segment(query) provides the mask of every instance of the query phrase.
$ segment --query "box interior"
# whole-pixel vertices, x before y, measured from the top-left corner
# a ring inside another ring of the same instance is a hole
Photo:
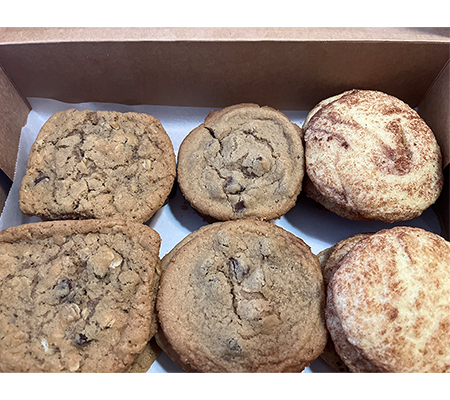
[[[377,89],[398,97],[417,109],[433,130],[442,148],[446,183],[441,197],[433,208],[440,221],[434,224],[448,240],[450,223],[449,213],[450,101],[450,28],[333,29],[329,28],[241,29],[76,29],[54,28],[0,29],[0,179],[0,211],[14,176],[17,150],[21,132],[36,98],[53,99],[69,103],[102,102],[133,105],[176,106],[218,108],[242,102],[253,102],[284,110],[308,111],[320,100],[352,88]],[[348,237],[362,227],[319,210],[302,195],[299,200],[303,209],[275,222],[284,227],[298,229],[312,238],[316,237],[315,251],[335,243],[338,236]],[[164,236],[164,254],[183,237],[205,223],[198,215],[189,211],[181,194],[178,190],[170,204],[149,222]],[[310,368],[311,372],[322,371],[321,366],[317,363]],[[425,215],[421,223],[427,228],[430,219]],[[161,372],[168,369],[162,361],[161,366]],[[375,220],[371,228],[381,227]],[[331,224],[340,229],[328,229]],[[178,110],[181,119],[184,112]]]
[[[196,29],[140,28],[129,29],[99,28],[0,28],[0,146],[9,150],[0,152],[0,167],[9,179],[2,179],[3,193],[7,191],[14,174],[18,138],[30,109],[27,97],[49,98],[71,103],[90,101],[99,102],[206,107],[217,108],[242,102],[252,102],[285,110],[309,110],[320,100],[352,88],[380,90],[398,97],[417,109],[433,130],[442,148],[445,167],[449,164],[450,110],[449,88],[450,28],[239,28]],[[448,210],[444,210],[444,224],[448,233]]]

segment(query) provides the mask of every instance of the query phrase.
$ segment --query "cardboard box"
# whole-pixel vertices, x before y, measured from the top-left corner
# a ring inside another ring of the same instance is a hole
[[[134,105],[159,105],[219,108],[242,102],[253,102],[284,110],[308,111],[320,100],[353,88],[380,90],[398,97],[417,109],[435,133],[442,150],[446,183],[442,195],[433,208],[440,221],[442,235],[449,240],[450,224],[449,209],[450,113],[450,28],[211,28],[207,29],[181,28],[174,29],[156,28],[0,28],[0,188],[0,210],[15,174],[17,151],[21,131],[31,110],[32,98],[54,99],[69,103],[100,102]],[[175,235],[169,223],[170,235],[164,236],[164,254],[197,224],[187,224]],[[344,236],[353,229],[353,220],[344,226],[339,219],[339,235],[326,233],[323,243],[318,240],[314,250],[320,250],[324,244],[335,244],[337,235]],[[297,226],[312,225],[311,235],[324,234],[320,224],[307,218],[301,220],[292,218],[287,222]],[[181,198],[174,208],[187,209]],[[324,370],[317,364],[311,371]],[[160,224],[168,224],[162,215]]]
[[[14,176],[20,133],[32,108],[26,98],[35,97],[57,99],[68,103],[89,102],[106,102],[135,105],[142,104],[218,108],[241,102],[253,102],[285,110],[309,110],[320,100],[352,88],[377,89],[398,97],[417,109],[435,133],[442,149],[445,174],[448,179],[450,151],[450,28],[211,28],[207,29],[187,28],[0,28],[0,209],[3,204]],[[449,186],[446,178],[446,185],[435,209],[441,221],[444,236],[449,237]]]
[[[450,124],[450,28],[174,28],[0,28],[0,168],[3,172],[0,177],[0,208],[2,208],[13,178],[20,132],[30,110],[27,97],[50,98],[72,103],[89,101],[134,104],[222,107],[241,102],[254,102],[285,110],[310,110],[319,100],[352,88],[377,89],[398,97],[417,109],[435,133],[443,151],[445,172],[448,178]],[[448,179],[443,194],[436,207],[446,238],[449,232],[448,195]]]

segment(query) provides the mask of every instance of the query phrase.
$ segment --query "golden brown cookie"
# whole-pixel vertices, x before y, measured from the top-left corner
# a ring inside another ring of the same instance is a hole
[[[261,107],[255,104],[238,104],[219,111],[212,111],[206,118],[204,123],[189,133],[180,146],[177,171],[180,188],[184,196],[199,213],[221,220],[231,220],[251,217],[266,220],[274,219],[280,217],[293,207],[301,190],[304,171],[304,154],[300,128],[294,124],[282,113],[269,107]]]
[[[0,232],[0,337],[0,372],[125,372],[142,351],[156,330],[153,307],[155,270],[159,262],[160,237],[155,231],[145,225],[123,220],[85,220],[81,221],[61,221],[34,223],[10,228]]]
[[[326,311],[327,325],[338,353],[353,372],[450,372],[450,346],[447,339],[450,333],[450,243],[437,235],[418,228],[406,227],[396,227],[391,229],[385,229],[359,241],[340,262],[329,284]]]
[[[20,211],[28,215],[36,215],[45,220],[66,219],[89,219],[122,218],[142,222],[149,220],[154,213],[163,206],[171,190],[175,178],[176,170],[174,151],[169,137],[157,119],[147,114],[103,111],[94,112],[87,110],[79,111],[72,109],[54,114],[44,125],[31,149],[28,161],[26,174],[22,181],[19,196]]]
[[[435,202],[441,191],[443,183],[441,153],[433,133],[417,113],[401,100],[381,92],[368,90],[352,90],[326,100],[320,103],[310,112],[303,126],[304,133],[306,169],[308,177],[303,188],[309,196],[330,210],[343,217],[356,220],[376,220],[391,222],[407,220],[418,216],[427,208]]]
[[[164,337],[178,357],[178,365],[200,372],[300,372],[323,352],[327,335],[323,318],[324,294],[322,277],[317,257],[311,253],[310,248],[300,239],[276,225],[252,219],[215,223],[198,231],[171,255],[162,273],[157,301],[158,316]]]

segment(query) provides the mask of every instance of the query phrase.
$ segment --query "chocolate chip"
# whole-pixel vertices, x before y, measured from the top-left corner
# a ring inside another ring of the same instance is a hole
[[[75,343],[79,346],[84,346],[92,342],[92,340],[88,340],[87,336],[82,333],[80,334],[76,334],[75,339],[74,338]]]
[[[46,179],[50,180],[48,179],[51,179],[47,176],[41,176],[39,177],[34,180],[34,184],[36,185],[42,181]]]
[[[235,204],[234,209],[236,211],[241,211],[245,209],[245,204],[243,200],[242,200],[240,201],[239,201]]]
[[[234,258],[230,258],[230,269],[233,274],[238,282],[241,283],[243,279],[250,272],[250,268],[251,267],[242,265],[241,261],[238,259]]]

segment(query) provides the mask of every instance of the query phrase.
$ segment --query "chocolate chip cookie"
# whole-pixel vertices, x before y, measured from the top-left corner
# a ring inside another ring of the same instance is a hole
[[[95,112],[87,110],[79,111],[71,109],[54,114],[44,125],[31,149],[25,177],[23,178],[19,196],[20,209],[25,214],[38,216],[45,220],[66,219],[89,219],[122,218],[145,223],[157,210],[163,206],[171,190],[176,172],[175,156],[171,141],[158,119],[146,114],[102,111]]]
[[[146,225],[123,220],[85,220],[81,221],[61,221],[34,223],[10,228],[0,232],[0,312],[0,372],[125,372],[141,352],[157,329],[154,323],[154,287],[155,271],[159,261],[160,236]]]
[[[253,219],[218,222],[197,231],[192,238],[188,238],[172,252],[164,264],[157,300],[157,310],[163,336],[169,345],[176,357],[175,362],[187,371],[210,372],[299,372],[317,358],[324,348],[327,338],[323,312],[325,297],[322,277],[318,259],[301,239],[273,224]]]
[[[309,178],[305,180],[304,191],[312,198],[333,212],[343,217],[355,220],[376,220],[391,222],[408,220],[418,216],[436,201],[442,189],[443,181],[441,152],[433,133],[416,111],[400,100],[394,97],[381,92],[368,90],[352,90],[325,100],[312,109],[303,126],[305,146],[306,171]]]
[[[212,111],[206,118],[204,123],[189,133],[180,146],[177,171],[180,188],[186,199],[199,213],[221,220],[231,220],[251,217],[266,220],[274,219],[280,217],[293,207],[301,190],[304,173],[304,154],[300,128],[294,124],[282,113],[269,107],[261,107],[255,104],[238,104],[219,111]]]

